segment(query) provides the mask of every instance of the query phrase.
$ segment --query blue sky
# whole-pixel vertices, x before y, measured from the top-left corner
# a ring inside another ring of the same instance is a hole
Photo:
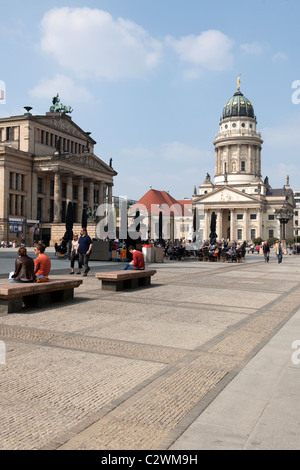
[[[300,69],[299,0],[253,0],[249,2],[234,1],[170,0],[53,0],[1,1],[0,35],[2,56],[0,78],[6,84],[6,102],[0,106],[0,117],[23,114],[23,106],[33,106],[32,114],[43,114],[49,110],[53,96],[59,93],[62,103],[73,107],[72,119],[98,142],[94,152],[107,163],[111,157],[118,175],[115,179],[114,195],[138,199],[151,188],[169,191],[177,200],[192,196],[194,187],[202,184],[207,172],[214,176],[214,138],[219,129],[219,121],[224,105],[236,90],[238,74],[242,73],[241,90],[253,105],[263,139],[262,164],[263,178],[268,175],[273,188],[282,188],[289,174],[292,189],[300,189],[300,173],[298,160],[300,155]]]

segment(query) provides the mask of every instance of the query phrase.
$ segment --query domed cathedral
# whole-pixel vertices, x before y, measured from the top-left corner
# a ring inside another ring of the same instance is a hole
[[[245,241],[250,242],[254,239],[260,237],[265,240],[272,237],[281,238],[293,237],[293,220],[291,219],[283,226],[278,217],[279,210],[293,211],[295,206],[293,192],[290,187],[288,176],[286,184],[280,189],[272,189],[267,176],[262,180],[261,167],[261,154],[263,142],[262,137],[257,128],[257,121],[252,103],[240,90],[241,83],[239,76],[237,89],[233,96],[225,103],[219,126],[219,131],[214,141],[215,151],[215,175],[213,183],[209,174],[201,186],[194,188],[193,207],[200,215],[199,239],[209,240],[211,233],[211,223],[213,212],[216,223],[216,234],[219,241],[223,239],[240,242]]]

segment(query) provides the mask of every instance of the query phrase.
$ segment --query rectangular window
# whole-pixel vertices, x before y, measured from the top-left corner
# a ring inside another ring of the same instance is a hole
[[[15,177],[15,189],[18,190],[19,188],[18,182],[19,180],[19,176],[16,172]]]
[[[77,185],[73,185],[73,199],[76,200],[78,199],[78,187]]]
[[[21,191],[24,191],[25,189],[24,190],[25,186],[25,175],[22,174],[21,177]]]
[[[38,178],[37,185],[37,192],[39,193],[43,193],[43,180],[42,178]]]
[[[25,215],[24,210],[24,199],[25,199],[23,195],[21,196],[20,207],[20,215],[23,216]]]
[[[237,214],[237,220],[243,220],[243,214]]]
[[[251,229],[251,240],[255,239],[256,237],[256,229]]]
[[[50,196],[54,196],[54,180],[50,180]]]
[[[11,172],[10,173],[9,188],[12,189],[13,189],[14,174]]]
[[[52,223],[54,219],[54,200],[52,199],[50,199],[50,204],[49,219],[50,219],[49,222]]]
[[[67,192],[67,184],[63,182],[62,185],[62,197],[65,198],[66,198]]]
[[[245,171],[246,169],[246,165],[245,161],[242,161],[241,164],[241,171]]]
[[[238,229],[237,234],[237,238],[238,240],[242,240],[243,236],[243,231],[242,229]]]
[[[86,187],[84,187],[84,192],[83,190],[84,195],[83,199],[85,200],[83,201],[88,201],[88,188]]]
[[[6,141],[12,141],[14,136],[13,137],[14,132],[13,134],[13,128],[11,127],[7,127],[6,130]]]
[[[269,230],[269,238],[274,238],[274,230]]]
[[[9,196],[9,206],[8,211],[10,216],[12,213],[12,205],[13,197],[11,193]]]
[[[275,220],[275,216],[273,215],[268,215],[268,220],[270,221]]]
[[[257,215],[255,214],[250,214],[250,220],[256,220],[257,219]]]

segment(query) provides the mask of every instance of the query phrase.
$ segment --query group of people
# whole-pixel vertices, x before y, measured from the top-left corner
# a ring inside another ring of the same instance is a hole
[[[22,246],[18,249],[18,257],[15,262],[15,270],[11,277],[12,278],[11,283],[21,283],[42,282],[46,282],[49,280],[49,276],[51,268],[51,262],[49,257],[45,253],[46,246],[40,242],[35,245],[34,250],[36,256],[35,260],[27,255],[27,251],[26,247]]]

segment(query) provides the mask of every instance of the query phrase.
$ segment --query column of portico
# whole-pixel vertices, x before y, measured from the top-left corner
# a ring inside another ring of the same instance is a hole
[[[222,209],[218,209],[217,212],[217,225],[216,230],[218,237],[217,237],[220,242],[223,237],[222,234],[223,230],[222,215]]]
[[[236,239],[235,228],[236,226],[234,216],[235,218],[235,209],[233,208],[231,209],[230,210],[230,241],[234,241]]]
[[[247,208],[245,209],[244,210],[244,232],[243,236],[244,240],[248,241],[248,221],[249,213]]]
[[[98,204],[100,205],[104,204],[105,200],[104,199],[104,183],[105,182],[101,181],[99,182],[98,183],[98,190],[99,188],[98,195],[99,193]]]
[[[257,210],[257,236],[258,238],[262,236],[262,209],[260,206]]]
[[[83,205],[84,189],[83,177],[81,175],[78,179],[78,205],[77,216],[78,220],[81,220],[82,213],[83,209]]]
[[[106,203],[107,203],[107,183],[104,182],[103,185],[103,202]]]
[[[210,223],[209,216],[209,210],[204,210],[204,219],[205,223],[204,236],[204,240],[208,240],[209,238]]]
[[[61,175],[59,171],[59,170],[55,172],[54,179],[54,223],[60,223],[61,221]]]
[[[89,204],[89,206],[93,211],[94,207],[94,180],[91,179],[89,182],[89,200],[88,198]]]
[[[48,177],[46,180],[46,187],[44,203],[44,215],[43,217],[46,222],[49,221],[50,211],[50,180]]]
[[[67,204],[73,200],[73,179],[72,174],[68,174],[67,177],[67,183],[66,194]]]
[[[109,184],[108,185],[108,204],[112,205],[112,190],[113,184],[111,183]]]

